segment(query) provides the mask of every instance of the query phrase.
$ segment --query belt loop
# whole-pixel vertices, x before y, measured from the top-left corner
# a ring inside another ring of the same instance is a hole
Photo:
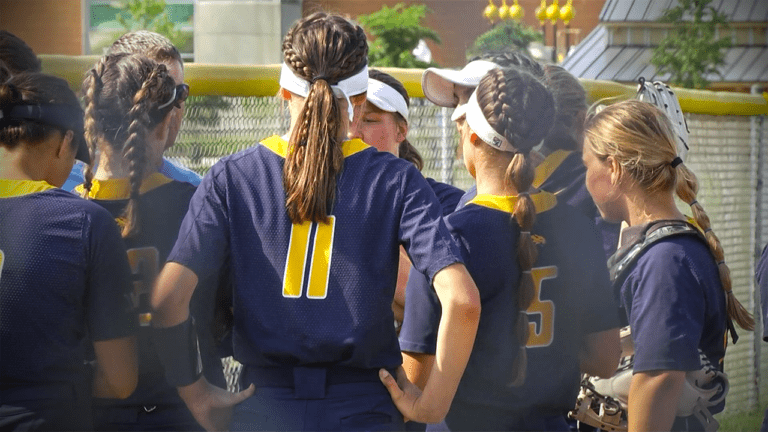
[[[314,367],[293,367],[294,387],[294,397],[297,399],[321,399],[325,398],[326,392],[326,381],[327,369]]]

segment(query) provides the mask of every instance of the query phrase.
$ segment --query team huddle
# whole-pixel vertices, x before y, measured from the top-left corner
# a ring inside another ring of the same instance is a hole
[[[204,178],[162,157],[176,140],[189,91],[179,51],[164,37],[144,30],[123,35],[84,76],[80,100],[62,79],[41,73],[39,62],[24,43],[5,31],[0,40],[15,57],[0,60],[0,430],[253,430],[714,431],[729,388],[722,365],[729,336],[736,340],[736,325],[752,331],[755,321],[732,294],[730,275],[720,243],[697,196],[697,178],[685,165],[687,129],[673,92],[659,83],[640,83],[640,98],[590,109],[579,81],[558,65],[543,65],[520,53],[485,53],[459,70],[428,68],[421,79],[425,98],[450,109],[459,134],[458,155],[476,184],[467,191],[424,177],[420,153],[408,140],[410,100],[402,82],[369,66],[365,31],[341,16],[317,12],[296,22],[284,37],[279,95],[290,111],[290,127],[214,164]],[[236,393],[228,391],[221,359],[230,356],[242,365]],[[679,211],[674,197],[690,205],[690,216]]]

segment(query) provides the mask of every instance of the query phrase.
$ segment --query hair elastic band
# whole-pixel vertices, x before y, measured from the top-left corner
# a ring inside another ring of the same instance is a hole
[[[521,235],[525,234],[527,235],[531,235],[530,231],[521,231]]]
[[[327,83],[329,79],[330,78],[324,75],[320,75],[320,76],[313,77],[310,82],[312,84],[313,84],[319,80],[325,80]]]
[[[709,228],[708,228],[704,230],[704,234],[706,234],[713,231],[711,227]]]
[[[527,270],[522,272],[524,274],[529,274],[530,276],[531,272],[530,270]]]
[[[683,163],[683,160],[678,156],[677,155],[670,163],[670,165],[674,168]]]
[[[689,203],[689,207],[690,205],[691,207],[695,205],[696,204],[698,204],[698,201],[697,200],[693,200],[693,201]]]
[[[723,261],[720,261],[716,264],[719,266],[725,264],[725,263],[724,259]]]

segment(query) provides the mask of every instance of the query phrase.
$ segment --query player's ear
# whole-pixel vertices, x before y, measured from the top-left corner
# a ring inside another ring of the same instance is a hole
[[[59,158],[65,157],[73,152],[72,147],[72,142],[74,138],[74,134],[72,130],[68,130],[61,135],[61,139],[58,144],[56,150],[56,157]]]
[[[606,160],[609,170],[611,177],[611,181],[613,185],[618,185],[622,181],[623,175],[623,168],[619,162],[612,156],[608,156]]]

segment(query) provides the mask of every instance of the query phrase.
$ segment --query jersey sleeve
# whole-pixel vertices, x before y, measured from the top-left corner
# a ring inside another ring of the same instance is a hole
[[[228,215],[226,205],[226,187],[221,184],[224,180],[224,173],[221,165],[215,165],[204,178],[190,201],[188,210],[182,222],[176,242],[167,260],[181,264],[194,272],[200,280],[206,279],[217,273],[225,261],[229,243],[229,230]]]
[[[634,372],[658,370],[674,370],[685,371],[698,369],[700,365],[698,346],[704,327],[705,312],[704,297],[701,287],[702,282],[693,270],[693,263],[687,258],[683,249],[672,243],[660,242],[649,249],[638,261],[635,268],[624,283],[628,290],[623,290],[625,296],[630,294],[632,298],[623,298],[622,302],[629,303],[629,320],[635,347]]]
[[[415,167],[410,164],[404,173],[402,188],[403,206],[399,234],[414,267],[428,277],[430,284],[435,274],[440,270],[454,263],[462,263],[457,245],[453,240],[442,217],[442,209],[435,194],[425,179]]]
[[[91,214],[88,235],[88,250],[86,255],[88,260],[87,299],[87,320],[90,336],[93,341],[116,339],[131,335],[136,331],[137,325],[130,296],[132,288],[132,273],[127,259],[126,248],[112,216],[100,207]]]
[[[412,267],[410,272],[406,289],[406,296],[403,322],[399,336],[401,351],[428,354],[435,354],[438,327],[441,316],[441,306],[439,300],[428,279],[424,274]]]

